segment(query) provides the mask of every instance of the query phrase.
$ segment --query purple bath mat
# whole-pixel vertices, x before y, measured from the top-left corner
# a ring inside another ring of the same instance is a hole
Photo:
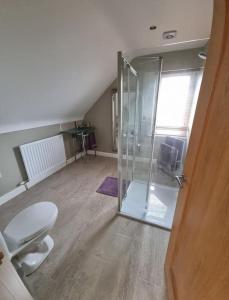
[[[106,177],[102,184],[100,186],[97,190],[96,192],[107,195],[115,197],[118,197],[118,179],[114,177]]]

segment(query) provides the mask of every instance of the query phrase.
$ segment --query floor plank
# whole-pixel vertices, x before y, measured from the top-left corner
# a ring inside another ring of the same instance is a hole
[[[164,279],[164,261],[169,237],[169,233],[160,229],[124,218],[116,215],[117,209],[117,198],[95,193],[97,189],[106,176],[117,176],[117,161],[114,159],[90,156],[87,160],[79,160],[63,169],[14,199],[0,207],[0,229],[3,230],[12,217],[22,209],[33,203],[40,201],[54,201],[58,207],[59,213],[57,221],[51,233],[55,243],[55,247],[47,259],[36,272],[25,278],[25,282],[35,299],[40,300],[125,300],[166,300],[166,291]]]

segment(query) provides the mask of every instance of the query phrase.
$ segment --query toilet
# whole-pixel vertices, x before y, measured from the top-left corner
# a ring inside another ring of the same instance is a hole
[[[34,272],[48,256],[54,245],[54,241],[48,234],[54,225],[56,221],[58,213],[58,208],[53,202],[38,202],[24,209],[13,218],[0,235],[0,243],[5,250],[5,254],[10,259],[17,269],[21,269],[26,276]]]

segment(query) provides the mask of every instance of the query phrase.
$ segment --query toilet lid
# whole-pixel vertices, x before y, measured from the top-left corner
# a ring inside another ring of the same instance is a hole
[[[58,214],[58,208],[54,203],[50,202],[38,202],[26,208],[16,215],[7,226],[4,231],[4,236],[9,240],[19,245],[23,243],[32,239],[54,224]]]

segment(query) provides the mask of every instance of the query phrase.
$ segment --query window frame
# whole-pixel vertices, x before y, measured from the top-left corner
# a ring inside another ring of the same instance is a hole
[[[195,87],[193,93],[193,98],[190,103],[190,106],[188,116],[188,120],[190,119],[192,111],[193,104],[195,104],[194,98],[199,95],[199,90],[197,94],[197,89],[200,88],[199,80],[201,84],[201,81],[203,74],[203,67],[199,67],[197,68],[191,68],[185,69],[171,70],[161,71],[161,76],[159,90],[159,94],[160,94],[161,83],[163,78],[163,75],[167,75],[168,77],[171,73],[171,75],[175,73],[176,75],[173,76],[182,76],[179,74],[186,74],[190,72],[197,73],[194,75],[196,78]],[[189,121],[187,122],[187,126],[163,126],[157,125],[158,107],[158,103],[157,105],[156,119],[155,126],[155,134],[158,135],[170,135],[183,137],[188,135],[189,131]],[[191,89],[191,85],[190,83],[189,89]],[[159,96],[158,97],[158,102],[159,100]]]

